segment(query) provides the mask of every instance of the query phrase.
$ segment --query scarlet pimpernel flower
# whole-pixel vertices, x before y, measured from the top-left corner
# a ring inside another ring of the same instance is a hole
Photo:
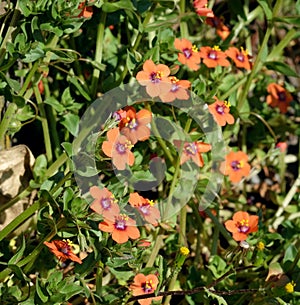
[[[188,90],[187,90],[190,86],[191,85],[190,81],[186,80],[180,80],[178,79],[174,76],[170,76],[169,78],[172,84],[172,86],[171,90],[167,93],[160,96],[161,100],[164,102],[171,102],[175,100],[175,99],[184,100],[188,100],[190,96]]]
[[[130,286],[129,288],[132,292],[133,296],[137,296],[147,294],[153,293],[156,289],[159,282],[157,276],[153,274],[145,275],[141,273],[139,273],[134,277],[134,281],[133,282]],[[163,297],[152,297],[154,298],[140,299],[138,300],[139,304],[142,305],[150,305],[152,302],[152,300],[159,301]]]
[[[102,145],[102,149],[103,151],[107,156],[112,158],[112,161],[115,167],[119,170],[123,170],[126,168],[126,164],[131,165],[129,166],[133,165],[134,161],[134,156],[132,152],[130,150],[133,146],[126,136],[120,134],[119,129],[120,128],[113,128],[107,132],[107,135],[108,141],[104,141]]]
[[[193,3],[193,5],[197,14],[200,16],[210,17],[214,17],[214,14],[212,10],[207,7],[208,5],[208,1],[206,0],[194,0]]]
[[[225,51],[225,54],[234,61],[235,65],[239,68],[246,68],[244,69],[250,70],[251,68],[251,64],[249,60],[249,56],[248,51],[241,47],[240,50],[238,48],[234,47],[230,47],[229,49]]]
[[[49,249],[59,260],[63,262],[69,259],[80,264],[82,264],[82,260],[74,254],[72,248],[72,244],[70,240],[54,240],[51,242],[47,242],[45,241],[44,243]]]
[[[216,28],[216,32],[219,37],[223,40],[225,40],[230,34],[230,29],[224,24],[222,19],[218,17],[214,16],[215,17],[210,17],[206,18],[205,22],[209,25],[215,28]]]
[[[178,54],[178,61],[185,65],[187,65],[190,69],[195,70],[195,71],[199,69],[199,65],[201,60],[197,47],[188,40],[184,38],[182,39],[175,38],[174,44],[175,48],[183,52]]]
[[[120,209],[114,196],[107,188],[100,189],[96,186],[92,186],[90,189],[90,193],[93,198],[95,199],[92,203],[90,207],[92,210],[101,215],[105,218],[110,219],[114,219],[115,215],[119,214],[120,210]]]
[[[155,204],[153,201],[148,199],[141,196],[137,193],[131,193],[129,197],[129,201],[130,205],[137,209],[140,214],[142,215],[145,220],[155,226],[157,226],[158,222],[159,219],[160,221],[160,211],[154,206]]]
[[[235,123],[233,122],[235,121],[233,116],[229,113],[230,109],[230,103],[225,101],[221,101],[217,99],[219,98],[214,97],[216,101],[212,104],[208,106],[208,109],[211,114],[212,114],[214,119],[219,126],[224,126],[227,124],[225,123],[231,124]]]
[[[79,15],[77,16],[80,17],[88,18],[92,17],[93,13],[93,7],[91,6],[86,6],[85,1],[84,1],[79,4],[78,9],[81,9],[81,11]]]
[[[196,142],[190,142],[182,143],[182,141],[175,140],[174,143],[177,147],[179,150],[183,144],[183,148],[180,159],[180,164],[182,164],[186,162],[190,159],[200,167],[204,167],[204,162],[203,158],[201,154],[207,152],[211,150],[211,145],[203,142],[199,142],[195,141]]]
[[[223,66],[226,67],[230,65],[230,63],[226,58],[226,54],[217,46],[215,46],[212,48],[208,46],[204,47],[201,47],[199,53],[200,57],[203,58],[203,63],[209,68],[213,68],[219,65],[219,66]]]
[[[284,88],[281,86],[275,83],[270,83],[267,88],[267,90],[269,94],[267,97],[267,104],[271,106],[272,107],[278,107],[281,113],[286,113],[288,108],[290,104],[293,99],[292,95]]]
[[[125,135],[132,144],[136,144],[138,140],[139,141],[143,141],[149,139],[150,135],[150,128],[146,125],[151,122],[152,116],[151,112],[145,109],[141,109],[137,114],[136,111],[133,107],[126,107],[126,117],[122,118],[119,124],[119,129],[120,127],[121,134]]]
[[[249,234],[257,231],[258,229],[258,221],[259,217],[254,215],[250,215],[246,212],[241,211],[237,212],[233,215],[233,219],[225,222],[225,226],[228,231],[232,233],[233,239],[237,241],[242,241],[246,240]]]
[[[156,65],[152,60],[146,60],[143,66],[143,71],[139,71],[136,76],[136,78],[141,85],[146,87],[146,92],[152,97],[156,97],[161,95],[170,91],[172,85],[168,77],[170,74],[170,70],[167,65],[161,64]]]
[[[234,183],[236,183],[240,181],[243,177],[247,177],[249,175],[251,167],[250,166],[248,162],[248,155],[241,151],[235,152],[232,151],[226,156],[225,161],[222,162],[220,166],[220,171],[225,175],[229,176],[230,181]]]
[[[99,223],[99,229],[102,231],[112,233],[112,239],[118,243],[121,244],[127,242],[129,238],[134,239],[136,239],[140,237],[140,233],[137,227],[136,226],[136,222],[125,214],[120,214],[116,216],[115,216],[113,220],[107,219],[106,218],[103,222]]]

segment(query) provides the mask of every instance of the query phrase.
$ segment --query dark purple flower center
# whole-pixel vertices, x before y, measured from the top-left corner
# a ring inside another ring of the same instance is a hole
[[[125,153],[127,148],[125,144],[119,142],[117,143],[116,144],[116,149],[119,154],[123,154]]]
[[[125,230],[127,226],[126,225],[126,220],[121,218],[119,220],[118,218],[115,222],[115,227],[117,230],[121,230],[123,231]]]
[[[147,205],[143,205],[139,207],[139,209],[143,215],[149,215],[150,213],[149,209],[150,205],[149,205],[145,204]]]
[[[192,56],[192,52],[191,49],[186,48],[182,50],[183,53],[186,58],[188,59]]]
[[[216,109],[217,113],[222,114],[223,116],[224,112],[224,107],[220,105],[216,105]]]
[[[210,51],[208,54],[208,58],[215,60],[217,59],[217,55],[216,51]]]
[[[278,97],[279,101],[286,101],[286,93],[283,91],[279,92],[278,93]]]
[[[69,254],[71,250],[70,246],[66,243],[65,244],[65,245],[60,248],[60,250],[63,254],[68,255],[69,255]]]
[[[241,233],[247,233],[249,230],[250,229],[249,226],[245,225],[242,225],[238,227],[238,231]]]
[[[172,85],[171,92],[176,92],[179,88],[179,86],[178,85],[173,83]]]
[[[231,166],[234,171],[237,171],[241,169],[241,165],[240,161],[234,160],[236,161],[232,161],[231,164]]]
[[[186,153],[190,155],[196,155],[196,154],[198,150],[196,145],[194,144],[196,143],[192,143],[187,145],[186,144],[185,151]]]
[[[146,281],[146,282],[142,284],[142,287],[145,293],[149,293],[153,292],[152,280],[151,282],[151,279],[150,281]]]
[[[243,54],[241,53],[240,53],[236,56],[237,60],[238,60],[242,62],[246,61],[245,60],[245,58]]]
[[[136,119],[134,118],[128,123],[127,127],[131,129],[136,129],[138,125],[138,123]]]
[[[152,83],[158,83],[160,82],[162,77],[162,73],[159,71],[157,72],[152,72],[150,75],[150,79]]]
[[[111,206],[111,199],[109,198],[105,198],[101,199],[101,205],[103,209],[108,210]]]

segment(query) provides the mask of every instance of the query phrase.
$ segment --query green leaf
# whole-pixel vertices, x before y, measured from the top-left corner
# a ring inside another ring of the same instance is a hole
[[[290,16],[286,17],[275,17],[273,20],[277,22],[281,22],[290,24],[291,25],[300,26],[300,20],[299,16]]]
[[[295,257],[296,257],[297,253],[298,252],[296,247],[295,246],[291,244],[287,249],[284,256],[283,261],[284,265],[287,261],[294,261]]]
[[[45,56],[45,53],[41,46],[41,44],[39,43],[26,54],[24,60],[23,58],[23,62],[28,63],[33,62]]]
[[[274,70],[279,72],[286,76],[299,77],[300,77],[298,73],[297,73],[286,64],[282,62],[274,61],[268,61],[270,62],[266,62],[265,65],[269,70]]]
[[[88,101],[91,101],[92,100],[88,92],[84,89],[82,85],[75,76],[68,76],[67,79],[70,83],[74,85],[82,96],[83,97]]]
[[[65,111],[65,107],[57,100],[53,97],[47,97],[49,98],[45,99],[44,103],[49,105],[55,109],[58,113],[60,113],[64,111]]]
[[[264,0],[258,0],[259,5],[261,6],[267,18],[267,20],[271,20],[273,15],[272,11],[269,5],[268,1]]]
[[[25,239],[23,235],[22,237],[22,243],[20,248],[13,257],[9,260],[8,264],[14,264],[18,263],[23,256],[26,246]]]
[[[38,296],[43,303],[46,303],[48,301],[48,297],[43,290],[42,286],[41,288],[39,281],[40,282],[38,278],[36,278],[36,292]]]
[[[120,285],[126,285],[127,281],[133,276],[133,272],[131,271],[118,271],[111,267],[109,267],[109,269],[111,272],[117,279]]]
[[[8,264],[8,268],[12,270],[12,271],[16,276],[19,280],[26,282],[30,282],[30,279],[25,275],[20,267],[14,264]]]
[[[133,1],[125,0],[121,0],[113,3],[107,2],[103,4],[102,9],[104,12],[111,13],[121,9],[130,10],[134,10],[134,8],[132,2]]]
[[[67,113],[62,119],[61,124],[66,127],[69,132],[74,136],[78,136],[79,122],[80,121],[78,116],[71,113]]]

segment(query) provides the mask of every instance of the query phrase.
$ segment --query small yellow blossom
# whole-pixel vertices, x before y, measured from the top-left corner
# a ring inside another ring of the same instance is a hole
[[[265,244],[261,241],[257,244],[257,248],[261,251],[263,251],[265,247]]]
[[[290,282],[285,285],[285,289],[287,293],[293,293],[294,291],[294,287],[297,285],[293,282],[295,281],[292,281]]]
[[[188,248],[186,247],[181,247],[180,250],[181,254],[185,256],[187,256],[189,253],[190,252]]]

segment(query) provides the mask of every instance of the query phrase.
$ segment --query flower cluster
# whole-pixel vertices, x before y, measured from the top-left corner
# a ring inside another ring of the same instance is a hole
[[[90,193],[94,200],[90,206],[91,209],[96,213],[102,216],[105,219],[99,223],[99,229],[104,232],[108,232],[112,234],[112,239],[118,243],[123,243],[127,242],[129,238],[133,239],[137,239],[140,237],[140,233],[137,227],[136,221],[128,216],[129,212],[125,208],[121,209],[114,195],[106,188],[101,189],[95,185],[90,188]],[[130,193],[128,201],[131,207],[133,207],[142,218],[145,221],[155,226],[157,226],[160,219],[160,212],[153,201],[143,197],[136,192],[134,193]]]
[[[199,49],[188,40],[184,38],[180,39],[176,38],[174,44],[175,48],[181,52],[178,55],[178,61],[189,68],[193,70],[198,70],[200,67],[201,58],[205,65],[209,68],[214,68],[218,66],[226,67],[230,66],[230,62],[228,61],[227,57],[231,58],[238,68],[243,68],[249,70],[251,69],[250,57],[247,51],[242,48],[238,49],[235,47],[230,47],[227,51],[222,51],[219,46],[203,46]]]
[[[148,125],[151,122],[152,116],[151,112],[145,109],[141,109],[137,114],[136,111],[133,107],[129,106],[122,110],[122,109],[115,113],[115,117],[119,122],[119,127],[111,129],[107,132],[107,141],[104,141],[102,145],[102,150],[108,157],[112,158],[112,162],[115,167],[119,170],[124,170],[126,167],[126,165],[133,166],[135,158],[131,150],[135,144],[139,141],[143,141],[147,140],[150,136],[150,129]]]

